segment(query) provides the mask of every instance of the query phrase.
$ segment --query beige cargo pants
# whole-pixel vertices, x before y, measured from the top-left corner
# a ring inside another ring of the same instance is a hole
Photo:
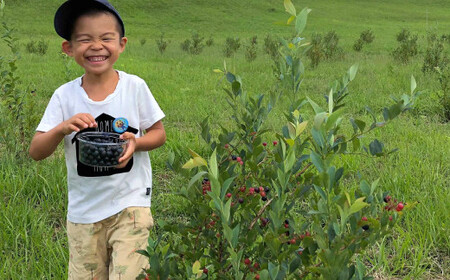
[[[148,258],[136,252],[137,250],[146,249],[148,242],[149,230],[153,225],[153,219],[151,214],[150,207],[129,207],[119,213],[99,222],[92,224],[78,224],[67,222],[67,228],[70,254],[69,263],[68,280],[114,280],[118,279],[123,280],[135,280],[138,275],[143,272],[143,268],[149,268]]]

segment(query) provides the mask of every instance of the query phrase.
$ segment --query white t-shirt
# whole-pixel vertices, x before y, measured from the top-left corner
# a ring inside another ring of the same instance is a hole
[[[78,144],[74,132],[64,137],[64,145],[67,170],[68,194],[68,220],[74,223],[93,223],[109,217],[130,206],[151,206],[152,171],[148,152],[143,151],[135,152],[132,159],[124,169],[91,167],[80,163],[77,159],[77,150]],[[128,132],[136,133],[136,138],[143,136],[143,132],[165,116],[150,91],[144,80],[136,76],[119,71],[119,81],[114,92],[102,101],[92,101],[82,87],[82,76],[59,87],[54,93],[36,130],[46,132],[52,129],[62,122],[79,113],[89,113],[95,118],[98,125],[97,131],[113,132],[112,123],[116,118],[125,118],[128,122]]]

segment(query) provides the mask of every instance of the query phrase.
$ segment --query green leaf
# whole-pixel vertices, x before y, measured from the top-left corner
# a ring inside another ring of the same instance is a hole
[[[199,260],[195,261],[192,268],[192,272],[195,274],[199,273],[201,271],[200,268],[201,265],[199,261],[197,261]]]
[[[365,207],[370,205],[362,201],[366,198],[364,197],[360,197],[352,204],[349,211],[349,215],[350,215],[359,211]]]
[[[323,112],[316,114],[314,118],[314,128],[318,130],[320,130],[320,128],[327,117],[327,113],[326,112]]]
[[[292,274],[301,266],[302,262],[301,258],[299,257],[294,257],[290,264],[289,265],[289,274]]]
[[[296,130],[296,137],[297,137],[306,129],[308,122],[309,121],[306,121],[302,122],[298,124],[297,123]]]
[[[213,178],[217,179],[218,177],[218,170],[217,161],[216,150],[214,150],[210,158],[210,163],[209,168],[210,172],[213,177]]]
[[[304,8],[297,16],[295,24],[295,28],[297,32],[297,35],[301,34],[305,28],[306,26],[307,20],[307,16],[311,10],[312,9]]]
[[[363,194],[367,196],[371,195],[371,190],[369,185],[367,181],[363,180],[362,180],[360,184],[360,188]]]
[[[284,172],[287,173],[291,170],[294,165],[296,161],[295,154],[295,149],[290,149],[288,153],[287,157],[284,164],[285,165],[284,168],[285,169]]]
[[[286,10],[286,12],[287,12],[293,16],[296,16],[296,11],[295,7],[291,1],[292,0],[284,0],[284,6]]]
[[[329,114],[332,114],[333,110],[334,103],[333,96],[333,89],[330,89],[330,92],[328,96],[328,106]]]
[[[240,224],[239,224],[233,229],[232,234],[231,244],[233,248],[236,248],[237,247],[238,239],[239,241]]]
[[[229,199],[226,203],[224,209],[223,208],[223,213],[224,219],[226,223],[229,223],[230,213],[230,211],[232,199]]]
[[[188,186],[191,186],[193,184],[203,176],[208,173],[205,171],[201,171],[199,172],[193,177],[192,178],[189,182]]]
[[[383,144],[379,141],[376,139],[369,144],[369,148],[371,155],[380,156],[383,154]]]
[[[274,264],[269,261],[268,268],[271,280],[275,280],[277,275],[279,271],[279,266],[274,265]]]
[[[229,187],[233,181],[236,177],[236,176],[228,178],[223,184],[222,187],[221,195],[221,199],[225,199],[224,198],[227,192]]]
[[[319,172],[324,172],[325,170],[325,165],[320,155],[313,151],[311,151],[310,157],[312,162],[316,167]]]
[[[315,190],[316,190],[325,201],[327,200],[327,196],[321,187],[320,187],[316,185],[314,185]]]
[[[309,103],[310,103],[312,107],[316,114],[323,113],[321,112],[325,112],[322,108],[311,99],[308,96],[307,99]]]
[[[416,88],[416,81],[413,75],[411,75],[411,94],[413,94],[413,93]]]
[[[325,127],[326,129],[327,131],[335,126],[335,124],[339,124],[338,120],[341,115],[342,115],[344,111],[342,110],[341,110],[333,112],[331,115],[328,116]]]
[[[355,77],[358,69],[358,64],[354,64],[354,66],[353,64],[349,70],[349,78],[351,82]]]

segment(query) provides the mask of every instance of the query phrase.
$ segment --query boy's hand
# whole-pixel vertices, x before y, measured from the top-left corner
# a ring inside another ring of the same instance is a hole
[[[126,147],[125,152],[121,158],[119,158],[119,164],[115,167],[118,168],[124,168],[127,164],[131,158],[135,151],[136,147],[136,139],[134,134],[129,132],[124,132],[120,137],[120,139],[128,140],[127,146]]]
[[[62,131],[64,135],[68,135],[73,132],[79,132],[79,131],[84,129],[90,127],[90,128],[97,127],[97,124],[94,118],[91,114],[87,113],[80,113],[73,116],[73,117],[68,120],[63,122]]]

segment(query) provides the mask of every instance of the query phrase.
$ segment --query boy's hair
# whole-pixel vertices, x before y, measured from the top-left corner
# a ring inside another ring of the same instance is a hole
[[[101,13],[105,13],[113,15],[117,20],[118,30],[121,38],[125,35],[125,31],[123,22],[119,14],[115,8],[106,0],[68,0],[60,6],[55,15],[54,22],[55,29],[58,35],[67,40],[70,41],[72,35],[74,30],[75,24],[78,18],[85,15],[93,15]]]

